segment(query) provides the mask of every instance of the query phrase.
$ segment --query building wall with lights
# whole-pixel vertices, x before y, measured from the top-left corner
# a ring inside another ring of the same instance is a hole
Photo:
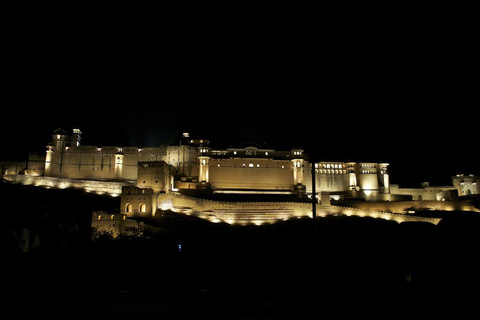
[[[94,231],[93,235],[101,236],[104,233],[108,233],[114,238],[118,237],[121,234],[128,234],[132,230],[140,228],[142,224],[136,221],[128,219],[125,214],[110,214],[102,211],[92,212],[92,219],[91,226]]]
[[[418,189],[403,189],[395,185],[391,186],[387,163],[323,161],[312,163],[308,161],[308,156],[299,148],[283,151],[253,147],[217,149],[209,147],[209,141],[204,139],[191,139],[188,133],[184,133],[179,145],[163,145],[155,147],[89,146],[81,145],[81,131],[75,128],[70,135],[58,128],[53,134],[44,157],[32,154],[27,163],[24,181],[31,184],[59,186],[77,186],[83,182],[89,191],[105,193],[105,185],[95,186],[95,182],[117,181],[127,186],[132,185],[146,189],[152,189],[154,193],[167,192],[188,192],[193,195],[198,190],[214,193],[234,193],[285,194],[312,197],[312,168],[315,174],[316,195],[327,191],[332,199],[353,198],[384,201],[394,200],[396,196],[410,196],[415,200],[434,200],[449,199],[453,197],[450,190],[456,189],[459,195],[480,194],[480,184],[475,176],[458,176],[453,179],[454,187],[426,187]],[[118,186],[110,194],[118,195]],[[13,171],[5,168],[5,173],[16,172],[16,167]],[[33,181],[34,176],[44,180]]]
[[[144,148],[138,147],[104,146],[84,146],[80,144],[81,136],[80,130],[74,128],[74,132],[70,137],[64,130],[56,129],[52,136],[52,141],[48,144],[45,158],[44,159],[44,171],[39,170],[38,159],[34,154],[30,156],[27,168],[27,174],[31,175],[77,179],[122,180],[136,181],[138,173],[138,162],[146,162],[163,161],[174,166],[180,174],[190,176],[198,171],[197,164],[197,147],[192,145],[148,147]]]
[[[471,174],[469,175],[459,174],[451,178],[454,186],[458,191],[459,195],[463,196],[467,196],[476,194],[480,194],[480,177],[476,177],[475,175]]]
[[[131,217],[139,217],[154,216],[157,209],[157,201],[158,193],[154,193],[152,189],[148,188],[140,188],[131,186],[127,186],[122,188],[122,193],[121,197],[120,210],[121,213]]]
[[[304,197],[311,193],[311,170],[314,165],[317,192],[327,192],[352,195],[356,197],[365,197],[373,199],[379,195],[389,194],[389,179],[387,170],[388,164],[343,162],[319,162],[314,164],[308,163],[308,156],[299,148],[283,151],[253,147],[240,148],[210,149],[208,140],[190,138],[188,133],[184,133],[180,145],[164,145],[157,147],[89,146],[81,145],[81,131],[75,128],[70,135],[58,128],[53,133],[45,155],[43,176],[79,180],[114,180],[135,183],[140,187],[153,189],[157,193],[161,191],[207,189],[213,192],[226,193],[257,192],[261,193],[294,194]],[[32,155],[28,163],[26,175],[41,176],[38,156]]]
[[[199,147],[199,182],[207,184],[213,192],[230,193],[237,193],[243,191],[255,192],[292,193],[304,196],[312,193],[311,183],[312,179],[312,165],[315,169],[316,193],[324,191],[328,192],[372,199],[376,198],[380,195],[389,195],[390,187],[387,163],[324,162],[308,163],[308,157],[301,149],[295,148],[289,151],[278,151],[270,149],[260,149],[255,147],[219,149],[212,149],[208,147]]]

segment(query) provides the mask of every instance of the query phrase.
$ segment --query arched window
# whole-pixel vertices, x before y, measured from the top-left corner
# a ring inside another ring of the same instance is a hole
[[[146,212],[146,204],[142,203],[141,203],[139,207],[139,211],[142,212]]]
[[[125,212],[132,212],[132,204],[128,203],[125,205]]]

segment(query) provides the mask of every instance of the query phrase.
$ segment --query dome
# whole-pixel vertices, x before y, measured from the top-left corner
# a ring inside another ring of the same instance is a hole
[[[55,130],[54,130],[53,134],[56,135],[64,135],[66,136],[67,134],[63,129],[59,128]]]

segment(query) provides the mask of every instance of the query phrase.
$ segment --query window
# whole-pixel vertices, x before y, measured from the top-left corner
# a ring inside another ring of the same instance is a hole
[[[142,212],[146,212],[146,204],[142,203],[139,205],[139,211]]]
[[[125,212],[132,212],[132,208],[133,208],[132,204],[128,203],[125,205]]]

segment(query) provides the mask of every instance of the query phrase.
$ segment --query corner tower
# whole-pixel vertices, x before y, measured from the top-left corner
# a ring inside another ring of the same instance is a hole
[[[199,183],[205,186],[208,186],[209,182],[209,161],[211,157],[210,156],[210,148],[206,146],[200,146],[199,149],[199,154],[198,158],[199,164]]]
[[[115,155],[115,179],[121,179],[123,176],[123,169],[124,155],[122,146],[117,148],[117,152]]]
[[[291,152],[292,159],[293,181],[293,188],[295,193],[302,197],[306,195],[306,187],[304,184],[304,176],[303,172],[304,168],[304,159],[303,150],[299,148],[294,148]]]

